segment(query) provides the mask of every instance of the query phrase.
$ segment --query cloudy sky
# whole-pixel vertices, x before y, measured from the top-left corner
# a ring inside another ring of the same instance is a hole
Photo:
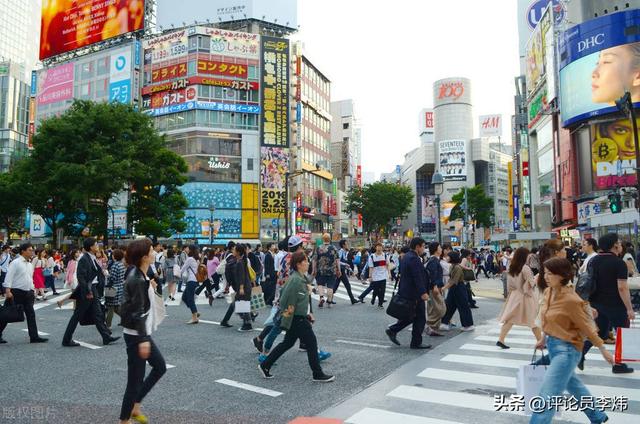
[[[309,57],[332,81],[332,100],[351,98],[356,102],[356,111],[363,128],[363,171],[390,172],[403,161],[404,154],[418,145],[418,122],[420,109],[432,106],[433,82],[444,77],[461,76],[471,78],[476,132],[478,115],[501,113],[506,124],[513,112],[514,78],[519,72],[516,0],[462,0],[452,1],[430,0],[401,0],[374,2],[369,0],[299,0],[299,15],[300,32],[292,38],[303,40]],[[503,129],[506,138],[510,142],[509,129]]]

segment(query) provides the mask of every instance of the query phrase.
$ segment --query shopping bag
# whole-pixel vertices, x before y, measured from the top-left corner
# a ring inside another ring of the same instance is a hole
[[[252,288],[251,297],[251,312],[255,312],[261,309],[266,307],[266,301],[265,303],[263,292],[261,287],[257,286]]]
[[[0,322],[9,323],[22,322],[25,320],[24,313],[24,309],[22,304],[14,304],[9,301],[5,301],[4,306],[0,305]]]
[[[640,290],[640,276],[635,276],[633,277],[629,277],[627,280],[628,285],[630,290]]]
[[[525,409],[525,415],[531,415],[532,413],[529,407],[530,399],[539,395],[544,379],[545,374],[548,367],[543,365],[534,365],[536,356],[534,351],[534,356],[532,359],[531,364],[525,365],[521,365],[518,370],[516,378],[516,390],[518,395],[524,397]]]
[[[617,332],[615,350],[615,363],[636,362],[640,362],[640,328],[622,328],[618,327]]]
[[[250,313],[251,311],[251,302],[249,301],[235,301],[235,313]]]

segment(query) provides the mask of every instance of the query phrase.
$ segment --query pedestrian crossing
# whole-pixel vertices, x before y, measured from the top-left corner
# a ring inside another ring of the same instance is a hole
[[[459,424],[484,422],[503,423],[527,423],[529,419],[523,411],[502,409],[496,412],[495,396],[504,395],[508,401],[510,395],[516,394],[516,375],[519,367],[530,363],[536,339],[528,328],[514,327],[505,341],[507,345],[514,345],[509,349],[503,350],[495,346],[501,325],[494,320],[476,328],[475,333],[463,334],[436,348],[433,353],[424,357],[425,366],[410,379],[404,379],[387,388],[383,401],[358,410],[344,421],[350,424],[378,424],[396,422],[407,424]],[[577,375],[587,386],[594,397],[624,397],[628,399],[629,409],[623,413],[620,409],[606,411],[610,423],[640,423],[640,368],[633,374],[614,375],[599,353],[595,351],[587,356],[584,371],[576,370]],[[554,421],[585,423],[589,420],[582,412],[564,411]],[[438,353],[440,349],[451,353]],[[615,346],[607,346],[610,351]]]

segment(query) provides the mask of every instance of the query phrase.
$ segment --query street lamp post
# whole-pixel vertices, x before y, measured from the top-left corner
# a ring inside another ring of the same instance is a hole
[[[212,246],[213,242],[213,217],[215,210],[215,205],[211,204],[209,208],[210,213],[209,230],[209,245]]]
[[[626,91],[624,95],[618,100],[616,100],[616,107],[630,119],[632,125],[634,145],[635,150],[636,162],[635,172],[636,176],[636,185],[637,191],[636,195],[640,196],[640,156],[637,124],[636,119],[636,115],[631,95],[629,91]],[[636,200],[636,207],[640,212],[640,197],[637,197]]]
[[[440,214],[440,196],[443,192],[444,186],[444,181],[443,176],[439,172],[435,172],[432,177],[431,183],[434,187],[434,192],[436,195],[437,219],[438,242],[442,243],[441,219]]]

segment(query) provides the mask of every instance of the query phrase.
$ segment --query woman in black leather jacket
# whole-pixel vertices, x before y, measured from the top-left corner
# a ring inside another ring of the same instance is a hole
[[[151,338],[152,321],[150,317],[153,313],[149,291],[151,285],[155,292],[157,285],[155,280],[149,280],[145,272],[155,260],[155,252],[149,239],[145,238],[133,242],[127,247],[126,260],[129,265],[135,267],[129,269],[124,288],[124,302],[121,307],[121,315],[124,339],[127,346],[128,368],[128,380],[121,408],[120,423],[129,423],[131,419],[139,423],[145,423],[149,421],[141,412],[141,402],[144,398],[166,371],[166,364],[159,350]],[[145,380],[145,365],[148,361],[152,369],[149,375]]]

